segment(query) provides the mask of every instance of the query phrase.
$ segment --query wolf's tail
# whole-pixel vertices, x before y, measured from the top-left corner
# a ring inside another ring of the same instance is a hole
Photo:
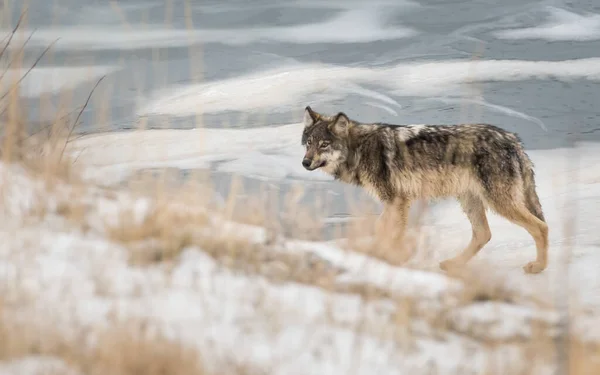
[[[523,177],[524,187],[525,204],[528,210],[535,216],[540,220],[545,222],[545,219],[541,205],[536,191],[534,167],[532,162],[528,156],[523,152],[523,161],[521,164],[521,172]]]

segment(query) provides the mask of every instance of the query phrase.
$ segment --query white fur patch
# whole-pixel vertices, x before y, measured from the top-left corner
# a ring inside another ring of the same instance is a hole
[[[326,161],[326,165],[320,169],[329,174],[333,174],[337,168],[341,156],[341,152],[338,150],[334,150],[333,152],[322,154],[320,158],[322,161]]]
[[[403,127],[397,129],[396,132],[398,139],[403,142],[418,135],[419,133],[427,127],[427,125],[421,124],[418,124],[414,125],[410,125]]]
[[[313,125],[314,123],[314,122],[308,110],[305,109],[304,113],[303,122],[305,127],[309,127]]]
[[[408,125],[407,127],[412,130],[415,134],[418,134],[421,130],[425,129],[428,125],[424,124],[416,124],[412,125]]]

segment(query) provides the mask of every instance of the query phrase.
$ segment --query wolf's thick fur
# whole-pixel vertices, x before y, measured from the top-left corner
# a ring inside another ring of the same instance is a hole
[[[304,113],[304,128],[301,142],[307,149],[302,164],[308,170],[321,169],[341,181],[363,187],[385,205],[380,220],[396,232],[394,241],[402,241],[407,222],[409,208],[413,200],[453,197],[458,199],[472,226],[472,238],[469,244],[459,255],[440,264],[444,270],[465,264],[492,238],[485,211],[488,208],[526,229],[535,240],[537,251],[536,260],[523,266],[527,273],[539,273],[547,267],[548,229],[535,188],[533,164],[525,152],[518,136],[495,126],[486,124],[442,125],[418,125],[364,124],[350,119],[342,112],[332,116],[320,114],[307,107]]]

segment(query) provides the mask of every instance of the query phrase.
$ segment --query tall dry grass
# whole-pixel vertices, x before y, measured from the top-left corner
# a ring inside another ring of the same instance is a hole
[[[130,183],[127,187],[132,194],[149,197],[155,202],[153,210],[141,223],[127,217],[107,229],[111,240],[125,244],[130,249],[131,261],[137,265],[172,261],[188,246],[197,246],[226,266],[266,277],[275,282],[293,282],[316,286],[339,293],[353,293],[365,299],[392,298],[386,292],[366,285],[356,285],[351,288],[336,284],[335,277],[338,271],[319,259],[305,259],[302,255],[275,253],[268,250],[285,231],[280,221],[280,212],[290,219],[288,236],[312,239],[322,238],[323,225],[316,217],[319,207],[302,207],[297,202],[304,192],[301,187],[292,190],[283,208],[265,195],[248,198],[241,206],[237,198],[244,187],[234,178],[223,208],[209,207],[210,196],[214,193],[210,178],[201,172],[196,172],[184,183],[170,180],[168,174],[144,177]],[[162,337],[148,338],[130,327],[138,327],[135,323],[117,326],[101,334],[97,346],[91,351],[79,342],[64,340],[59,333],[28,330],[28,326],[15,326],[13,322],[2,318],[0,322],[0,360],[43,354],[57,357],[86,374],[206,374],[196,351]],[[51,123],[31,129],[19,93],[22,77],[9,79],[2,73],[0,109],[1,132],[0,155],[4,163],[20,163],[49,182],[61,181],[85,187],[88,183],[80,178],[75,162],[65,151],[97,87],[102,84],[102,78],[91,86],[89,96],[78,100],[76,112],[58,108]],[[416,246],[421,233],[420,218],[428,213],[425,206],[413,226],[411,242],[405,253],[384,249],[379,241],[364,241],[374,235],[375,217],[361,218],[336,228],[339,237],[346,238],[345,247],[350,251],[362,253],[397,265],[405,264],[418,251],[427,251]],[[580,375],[600,373],[599,348],[574,340],[557,342],[548,337],[541,337],[533,342],[522,344],[524,349],[539,357],[540,353],[549,361],[559,362],[564,374]],[[13,44],[24,45],[27,41],[18,31],[27,21],[25,12],[7,36],[0,55],[5,70],[20,68],[27,75],[41,59],[51,53],[51,45],[27,67],[24,62],[24,48],[7,48]],[[492,285],[480,275],[464,272],[453,275],[472,287],[469,301],[493,300],[510,302],[514,296],[497,284]],[[216,217],[268,228],[268,235],[263,242],[251,241],[211,226],[210,217]],[[58,212],[76,224],[84,225],[85,209],[74,200],[62,205]],[[192,78],[202,80],[202,47],[190,49]],[[372,202],[348,200],[350,211],[358,215],[372,208]],[[103,122],[111,117],[106,104],[95,116]],[[190,2],[186,1],[186,24],[191,30],[194,26],[190,14]],[[115,1],[110,4],[127,25],[127,19]],[[399,324],[404,324],[412,318],[408,312]],[[67,107],[70,92],[60,101]],[[202,228],[210,230],[211,235],[198,234]],[[229,373],[252,373],[247,368]],[[203,126],[200,115],[195,122],[197,127]],[[192,209],[180,210],[182,204]],[[491,367],[489,374],[499,373]],[[448,329],[440,323],[439,330]],[[397,301],[407,305],[411,301]]]
[[[169,374],[188,375],[208,375],[197,350],[167,338],[161,334],[149,335],[143,331],[143,325],[135,321],[124,322],[102,331],[94,335],[95,344],[90,347],[85,339],[67,339],[62,332],[52,330],[45,327],[41,329],[36,322],[25,323],[14,319],[15,311],[11,311],[12,319],[8,317],[9,306],[3,306],[0,299],[0,363],[31,357],[51,357],[63,361],[67,367],[81,374],[150,375],[165,375]],[[236,375],[252,374],[249,372],[232,370],[222,373]]]

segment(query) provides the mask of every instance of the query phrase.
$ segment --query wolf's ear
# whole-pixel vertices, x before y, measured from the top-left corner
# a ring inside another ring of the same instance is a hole
[[[308,106],[305,108],[303,121],[305,128],[314,125],[317,120],[319,119],[320,115],[312,110],[310,106]]]
[[[339,112],[335,117],[331,123],[329,124],[329,128],[332,132],[338,136],[343,137],[347,135],[349,130],[351,126],[351,122],[347,115],[343,112]]]

